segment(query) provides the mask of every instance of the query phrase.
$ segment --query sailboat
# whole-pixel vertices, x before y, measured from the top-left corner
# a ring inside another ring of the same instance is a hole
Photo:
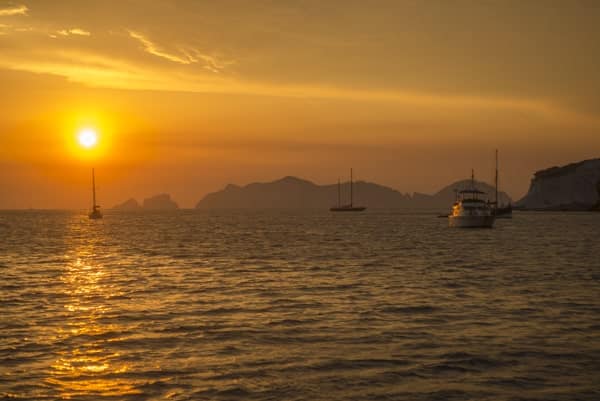
[[[508,206],[500,206],[498,199],[498,151],[496,148],[495,157],[496,166],[495,175],[495,194],[494,211],[494,215],[498,218],[512,218],[512,206],[509,202]]]
[[[92,183],[93,201],[93,205],[92,210],[88,215],[89,219],[99,219],[103,218],[103,216],[99,209],[100,209],[100,205],[97,205],[96,200],[95,179],[95,172],[93,168],[92,169]]]
[[[342,211],[346,212],[350,211],[351,212],[358,212],[366,210],[366,207],[362,206],[353,206],[353,172],[351,167],[350,172],[350,203],[345,205],[341,205],[341,184],[338,178],[338,202],[337,206],[330,207],[330,211],[335,212],[342,212]]]

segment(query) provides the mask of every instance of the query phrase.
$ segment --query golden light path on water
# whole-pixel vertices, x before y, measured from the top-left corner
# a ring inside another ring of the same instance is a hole
[[[64,306],[68,314],[63,326],[58,328],[55,334],[57,343],[65,342],[72,345],[59,352],[60,357],[51,365],[51,377],[47,378],[46,383],[57,387],[61,398],[67,399],[80,396],[119,396],[139,394],[140,390],[135,387],[141,382],[116,376],[130,370],[130,365],[119,359],[120,353],[111,350],[110,343],[116,340],[115,336],[122,331],[120,325],[103,323],[101,319],[112,312],[110,304],[105,300],[120,295],[103,280],[109,274],[101,263],[97,263],[93,244],[85,245],[78,244],[66,257],[69,261],[61,278],[68,300]],[[77,224],[79,229],[86,225]],[[93,229],[93,226],[87,225],[87,229]],[[84,233],[93,235],[93,232]]]

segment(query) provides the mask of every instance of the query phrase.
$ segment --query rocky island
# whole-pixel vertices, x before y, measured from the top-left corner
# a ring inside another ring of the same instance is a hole
[[[143,206],[139,204],[136,200],[132,198],[124,202],[113,207],[114,210],[129,211],[154,210],[176,210],[179,208],[176,202],[172,200],[169,194],[160,194],[143,200]]]
[[[600,158],[587,160],[558,167],[553,167],[535,172],[528,193],[515,204],[517,208],[525,210],[554,210],[577,211],[591,210],[595,208],[600,208]]]
[[[133,211],[142,210],[142,206],[135,199],[131,198],[126,201],[120,204],[113,206],[112,210]]]
[[[179,208],[176,202],[171,199],[169,194],[161,194],[145,199],[143,202],[143,208],[146,210],[175,210]]]

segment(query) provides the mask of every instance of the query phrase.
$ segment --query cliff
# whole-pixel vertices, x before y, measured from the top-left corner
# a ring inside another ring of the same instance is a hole
[[[589,210],[600,205],[600,159],[592,159],[570,164],[560,167],[553,167],[536,172],[532,179],[528,193],[515,204],[517,208],[529,210]]]
[[[596,203],[592,208],[592,211],[596,211],[600,212],[600,179],[597,183],[596,188],[597,189],[598,199]]]
[[[325,209],[337,204],[338,200],[338,184],[318,185],[306,180],[289,176],[272,182],[264,183],[253,183],[242,187],[230,184],[222,190],[207,195],[197,203],[196,208],[207,209],[290,208]],[[455,197],[454,189],[462,189],[470,186],[470,180],[463,180],[450,185],[433,195],[417,194],[410,196],[388,187],[369,182],[359,181],[354,183],[354,204],[366,206],[370,209],[411,208],[428,208],[449,209],[454,201]],[[341,204],[349,203],[350,193],[350,186],[349,181],[341,184]],[[486,184],[478,182],[476,186],[492,195],[494,188]],[[504,193],[500,195],[501,203],[510,203],[510,198]]]

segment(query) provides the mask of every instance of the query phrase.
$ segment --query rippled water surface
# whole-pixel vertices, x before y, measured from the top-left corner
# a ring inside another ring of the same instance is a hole
[[[375,399],[440,400],[469,399],[492,400],[600,400],[600,214],[516,213],[512,220],[500,220],[492,230],[447,229],[447,222],[429,214],[369,211],[363,214],[332,214],[314,211],[246,212],[108,213],[102,221],[90,221],[80,212],[0,212],[0,396],[28,399],[184,399],[358,400]]]

